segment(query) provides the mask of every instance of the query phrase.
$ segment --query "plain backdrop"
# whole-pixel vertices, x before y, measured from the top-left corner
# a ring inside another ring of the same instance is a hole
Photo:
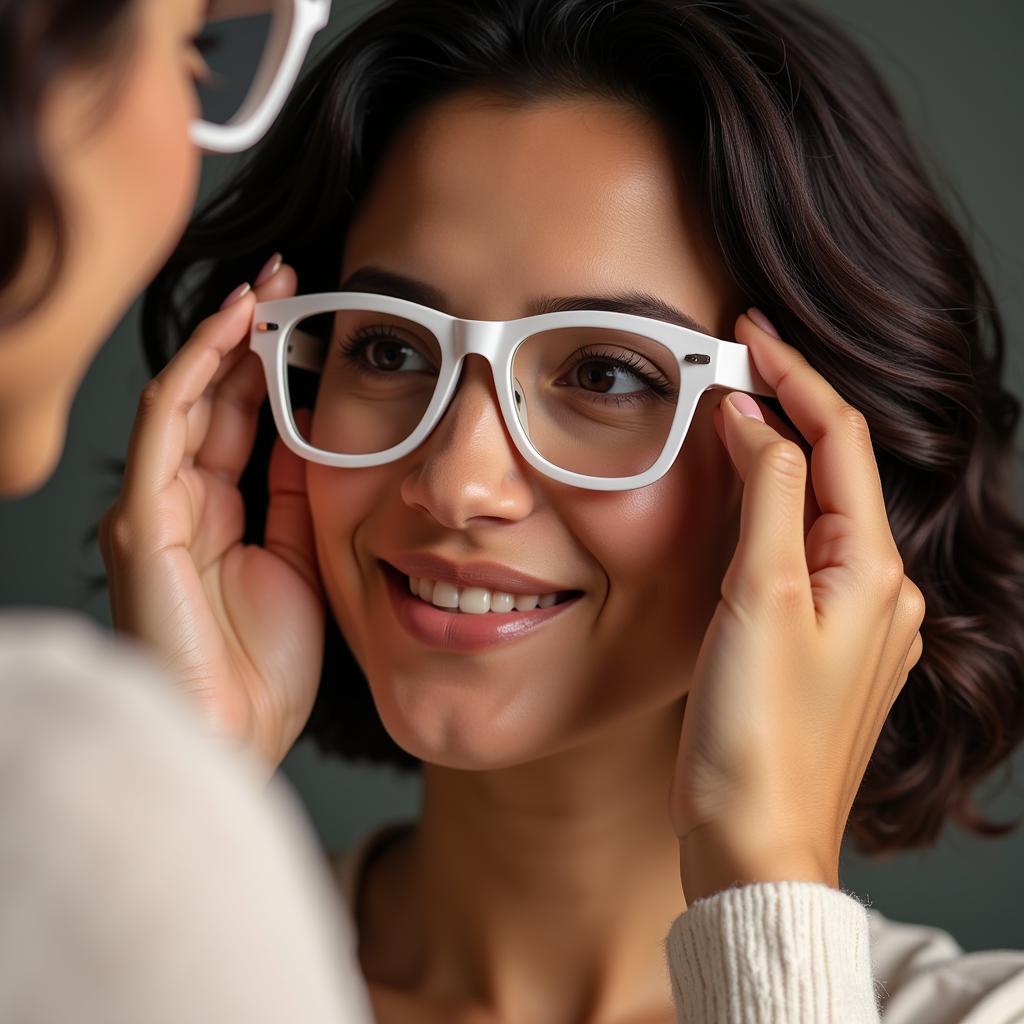
[[[1024,207],[1020,186],[1024,156],[1021,128],[1024,70],[1019,53],[1024,40],[1024,5],[1015,0],[817,0],[863,44],[887,78],[988,273],[1005,316],[1009,338],[1006,381],[1021,397],[1024,315]],[[76,608],[109,626],[109,612],[103,590],[90,593],[88,579],[103,572],[98,550],[88,535],[115,494],[115,478],[102,466],[123,455],[139,392],[146,379],[137,332],[138,306],[130,311],[93,364],[73,410],[65,455],[55,476],[39,493],[21,502],[0,504],[0,605],[54,605]],[[845,849],[841,883],[890,917],[936,925],[951,932],[966,950],[1024,946],[1024,920],[1020,867],[1024,859],[1024,828],[1005,840],[981,840],[949,828],[935,848],[871,863]],[[417,782],[391,770],[324,760],[305,742],[293,749],[283,768],[300,793],[327,848],[352,843],[377,823],[415,815],[419,797]],[[979,792],[979,805],[1000,821],[1024,814],[1023,752],[1017,752],[1011,785],[999,773]],[[375,4],[336,0],[332,24],[317,42],[314,52]],[[203,178],[203,194],[235,166],[232,157],[207,157]]]

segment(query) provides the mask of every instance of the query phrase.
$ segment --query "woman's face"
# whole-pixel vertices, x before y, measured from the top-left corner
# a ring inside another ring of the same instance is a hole
[[[0,460],[0,493],[23,493],[42,483],[60,457],[72,399],[93,355],[136,295],[165,260],[184,227],[198,186],[200,154],[189,138],[189,124],[199,111],[194,79],[202,62],[190,41],[205,21],[205,0],[138,0],[127,13],[129,42],[101,66],[69,71],[54,83],[45,100],[39,126],[41,146],[68,230],[67,256],[61,277],[49,291],[45,304],[4,341],[0,420],[6,433],[19,439]],[[47,242],[36,237],[8,297],[13,301],[35,292],[48,261]]]
[[[682,697],[735,543],[739,489],[710,416],[722,393],[705,394],[697,408],[680,456],[668,474],[651,486],[626,492],[595,492],[564,485],[538,473],[522,459],[503,425],[488,364],[469,355],[451,405],[429,439],[401,461],[360,471],[307,465],[309,495],[321,572],[333,612],[367,678],[386,729],[403,748],[425,761],[468,770],[502,767],[542,758],[605,733],[633,716],[670,708]],[[434,105],[407,125],[386,155],[347,238],[340,285],[361,268],[372,267],[424,281],[444,296],[445,313],[480,320],[518,318],[538,296],[603,296],[641,290],[661,298],[727,339],[742,305],[717,258],[686,175],[661,126],[629,107],[596,98],[554,100],[526,107],[499,103],[481,93],[465,92]],[[426,639],[402,623],[383,562],[394,564],[425,552],[457,565],[489,561],[581,595],[527,635],[466,650]]]

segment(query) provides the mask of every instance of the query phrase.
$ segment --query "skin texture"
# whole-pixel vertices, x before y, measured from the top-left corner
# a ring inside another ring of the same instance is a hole
[[[360,958],[380,1020],[674,1021],[662,944],[673,916],[730,884],[789,879],[837,885],[841,833],[881,725],[921,651],[922,595],[904,573],[886,520],[878,476],[864,419],[792,348],[749,318],[718,265],[681,157],[656,123],[628,107],[591,97],[519,107],[467,92],[427,109],[397,136],[344,243],[343,276],[370,264],[423,279],[446,294],[448,313],[479,319],[517,318],[534,297],[644,288],[746,345],[797,431],[766,409],[750,419],[721,404],[722,392],[703,396],[680,457],[664,479],[640,491],[600,493],[567,487],[531,471],[504,433],[487,364],[471,356],[447,415],[419,449],[389,466],[341,471],[299,461],[278,442],[269,468],[270,505],[264,546],[243,544],[239,478],[248,458],[265,387],[257,358],[244,347],[254,294],[207,319],[143,395],[128,454],[126,484],[100,530],[117,625],[156,647],[217,729],[258,752],[273,772],[308,718],[320,676],[319,640],[325,599],[362,664],[385,725],[399,743],[425,760],[420,826],[369,864],[359,916]],[[409,639],[390,615],[376,559],[404,549],[498,561],[584,591],[583,599],[551,624],[502,649],[469,655],[440,652]],[[256,287],[258,300],[294,294],[296,275],[286,265]]]
[[[604,1019],[671,1005],[656,950],[665,924],[664,908],[678,901],[677,841],[664,809],[688,678],[735,538],[738,483],[710,420],[720,395],[707,394],[698,407],[680,458],[665,478],[642,490],[602,493],[562,485],[532,471],[504,433],[488,365],[470,356],[457,394],[442,423],[419,450],[395,464],[344,473],[310,464],[307,477],[319,562],[332,609],[365,671],[385,725],[398,743],[424,760],[425,805],[416,845],[371,884],[365,961],[370,977],[386,988],[412,985],[429,998],[466,990],[498,1009],[500,1019],[573,1019],[591,998]],[[650,290],[725,336],[741,306],[705,238],[698,208],[678,186],[679,169],[660,127],[631,110],[589,99],[522,109],[487,103],[467,94],[435,107],[400,137],[381,167],[346,243],[342,277],[368,264],[426,280],[451,298],[446,313],[479,319],[518,318],[535,296]],[[585,592],[583,600],[548,627],[506,648],[469,655],[430,651],[395,624],[376,559],[399,550],[428,550],[456,561],[491,559]],[[391,916],[414,884],[422,911]],[[616,898],[606,897],[610,877],[618,877]],[[386,922],[404,920],[401,936]],[[595,968],[602,990],[590,989]],[[526,897],[529,917],[516,911]]]
[[[64,272],[39,311],[0,333],[0,495],[16,496],[36,490],[52,472],[61,454],[72,400],[90,361],[125,309],[166,258],[184,226],[196,194],[200,155],[188,139],[188,125],[198,111],[194,83],[202,62],[189,41],[200,25],[204,7],[202,0],[139,0],[134,13],[135,35],[116,65],[69,72],[52,87],[41,117],[40,136],[68,224],[68,261]],[[38,279],[46,256],[46,243],[37,237],[11,294],[16,296]]]

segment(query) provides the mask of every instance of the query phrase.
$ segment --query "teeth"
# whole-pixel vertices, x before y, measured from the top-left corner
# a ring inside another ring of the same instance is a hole
[[[490,605],[491,592],[485,588],[468,587],[460,590],[458,596],[458,606],[460,611],[473,614],[482,614],[489,611]]]
[[[459,605],[459,593],[458,588],[451,584],[443,581],[435,581],[431,601],[435,606],[443,608],[457,608]]]
[[[557,593],[541,595],[518,595],[476,587],[459,588],[445,581],[436,581],[426,578],[408,577],[409,589],[415,595],[439,608],[455,609],[468,614],[483,614],[491,611],[500,613],[515,610],[523,611],[551,607],[557,602]]]
[[[490,610],[499,613],[508,612],[513,610],[515,601],[514,596],[508,593],[493,591],[490,597]]]

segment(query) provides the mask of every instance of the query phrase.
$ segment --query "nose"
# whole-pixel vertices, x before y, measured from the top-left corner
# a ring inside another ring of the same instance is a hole
[[[468,355],[465,359],[457,389],[441,420],[414,455],[415,464],[403,481],[401,489],[402,498],[410,506],[425,512],[442,525],[451,529],[461,529],[486,523],[515,522],[527,517],[534,507],[534,493],[530,467],[522,458],[508,434],[500,411],[489,364],[481,355]]]

